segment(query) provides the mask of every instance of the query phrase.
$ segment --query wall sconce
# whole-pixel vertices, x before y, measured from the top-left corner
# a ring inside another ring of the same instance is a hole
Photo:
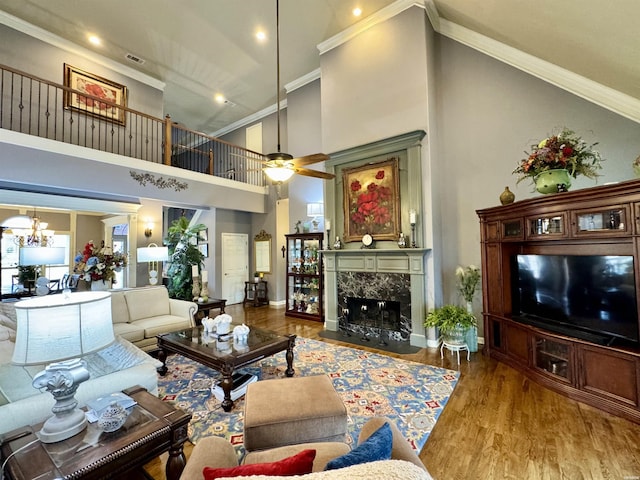
[[[146,227],[144,231],[144,235],[148,238],[152,236],[152,231],[154,226],[153,222],[147,222],[146,225]]]

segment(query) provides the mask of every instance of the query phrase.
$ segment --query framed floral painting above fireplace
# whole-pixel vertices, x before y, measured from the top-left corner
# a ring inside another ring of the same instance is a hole
[[[394,240],[398,238],[400,221],[400,207],[398,157],[393,157],[381,162],[347,169],[343,169],[344,207],[344,238],[345,242],[360,241],[365,234],[370,234],[375,240]]]

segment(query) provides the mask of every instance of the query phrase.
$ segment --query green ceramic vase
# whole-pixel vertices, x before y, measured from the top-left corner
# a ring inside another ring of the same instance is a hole
[[[561,191],[567,191],[571,185],[571,178],[568,171],[565,169],[554,169],[545,171],[536,176],[534,179],[537,191],[543,194],[555,193]]]

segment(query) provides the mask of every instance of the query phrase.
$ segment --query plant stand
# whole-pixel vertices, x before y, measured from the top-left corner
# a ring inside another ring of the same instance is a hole
[[[466,343],[462,344],[456,343],[449,343],[443,340],[440,350],[441,350],[441,360],[444,355],[443,351],[445,347],[451,352],[456,352],[458,365],[460,365],[460,351],[467,351],[467,361],[470,361],[470,352],[468,347]]]

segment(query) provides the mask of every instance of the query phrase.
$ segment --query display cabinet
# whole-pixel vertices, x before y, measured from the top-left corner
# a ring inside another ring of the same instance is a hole
[[[321,254],[323,239],[323,233],[286,234],[286,253],[287,265],[286,282],[287,304],[285,315],[319,321],[323,321],[323,310],[324,296],[322,259]]]

